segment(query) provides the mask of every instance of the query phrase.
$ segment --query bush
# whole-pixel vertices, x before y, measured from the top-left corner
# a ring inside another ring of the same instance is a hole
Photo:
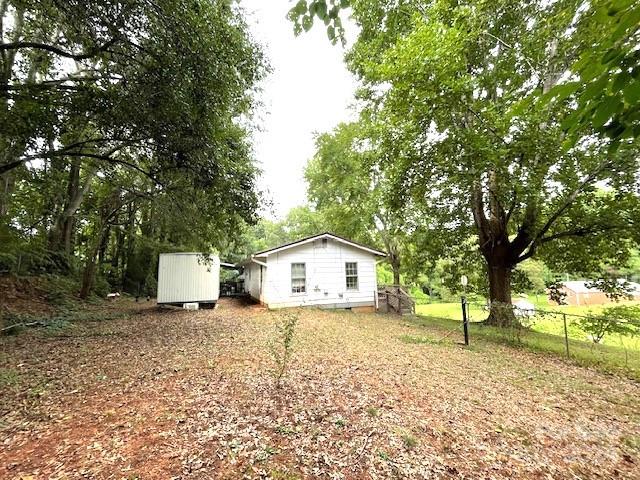
[[[101,275],[97,275],[94,282],[93,293],[97,296],[101,298],[106,298],[107,294],[111,293],[111,286],[105,277]]]
[[[62,306],[71,304],[75,299],[75,297],[79,289],[79,284],[77,279],[71,277],[55,275],[50,275],[45,277],[46,300],[53,305]]]
[[[283,312],[276,323],[276,337],[270,345],[270,352],[275,365],[273,371],[273,375],[276,381],[276,388],[280,388],[282,379],[286,373],[293,351],[293,345],[295,334],[295,330],[298,320],[298,314],[293,312]]]
[[[617,305],[611,307],[605,308],[601,316],[588,317],[580,320],[579,325],[586,333],[590,334],[594,343],[600,343],[607,334],[616,334],[628,336],[634,336],[640,333],[640,306],[634,305]]]

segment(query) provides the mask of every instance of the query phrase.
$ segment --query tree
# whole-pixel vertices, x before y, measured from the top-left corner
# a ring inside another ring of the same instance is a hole
[[[359,123],[341,124],[330,133],[319,135],[316,139],[316,153],[305,169],[305,177],[309,185],[308,197],[331,230],[338,234],[374,245],[381,245],[388,254],[388,260],[393,272],[393,284],[401,285],[400,271],[412,269],[414,274],[425,264],[413,255],[413,262],[403,266],[403,258],[410,254],[412,237],[416,237],[420,231],[415,225],[414,211],[406,205],[399,209],[391,208],[386,200],[393,185],[384,172],[377,167],[384,161],[388,153],[378,141],[366,120],[362,119]]]
[[[605,308],[601,316],[592,316],[583,318],[579,322],[580,327],[586,332],[590,334],[594,343],[600,343],[606,335],[617,334],[623,336],[634,336],[640,333],[640,308],[635,305],[617,305]]]
[[[140,284],[152,282],[158,252],[185,248],[203,250],[216,248],[241,225],[255,222],[259,199],[255,186],[256,174],[249,145],[254,89],[267,68],[259,48],[249,36],[240,8],[231,1],[179,0],[109,0],[104,2],[0,0],[0,179],[0,243],[10,270],[25,270],[25,262],[13,262],[14,252],[34,252],[27,273],[50,271],[75,274],[80,267],[84,273],[80,296],[87,297],[97,277],[106,276],[114,287],[135,292]]]
[[[571,149],[562,148],[566,137],[561,124],[576,110],[570,98],[552,105],[520,102],[524,95],[548,93],[581,53],[585,43],[599,33],[594,28],[574,30],[574,14],[582,2],[479,2],[387,2],[363,0],[352,3],[354,17],[362,31],[347,59],[364,84],[361,95],[380,135],[380,141],[391,154],[379,165],[394,182],[392,203],[400,205],[409,201],[434,214],[433,227],[448,243],[460,243],[470,235],[477,237],[477,246],[485,261],[492,307],[488,322],[503,325],[517,320],[498,304],[511,304],[511,280],[515,267],[526,259],[538,256],[560,259],[562,264],[592,271],[595,264],[615,252],[625,252],[629,245],[623,240],[631,235],[637,216],[637,198],[634,189],[637,172],[637,144],[623,140],[616,151],[586,127],[576,132],[580,139]]]
[[[564,122],[564,127],[571,134],[578,132],[580,128],[589,125],[593,127],[601,134],[611,139],[611,145],[615,148],[620,140],[640,137],[640,54],[637,49],[640,38],[640,5],[632,0],[598,0],[589,3],[586,9],[580,12],[573,12],[569,3],[568,13],[578,15],[577,29],[595,30],[596,35],[585,40],[585,45],[578,57],[571,67],[572,77],[566,82],[560,83],[544,96],[541,101],[561,101],[571,94],[575,97],[577,108]],[[569,139],[576,140],[572,134]]]

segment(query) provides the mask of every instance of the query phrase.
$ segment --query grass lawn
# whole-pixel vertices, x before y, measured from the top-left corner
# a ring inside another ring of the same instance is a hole
[[[634,381],[562,361],[559,357],[511,347],[474,327],[471,348],[460,347],[449,333],[452,321],[308,309],[300,311],[293,358],[281,389],[275,388],[270,350],[279,313],[226,301],[217,310],[162,311],[122,301],[108,308],[127,310],[127,316],[110,316],[102,321],[79,322],[56,331],[36,330],[0,339],[0,478],[234,479],[389,478],[423,479],[638,478],[640,459],[640,385]]]
[[[557,312],[559,314],[537,315],[530,319],[532,331],[563,337],[560,339],[546,338],[540,335],[530,334],[529,343],[538,343],[540,347],[549,346],[552,351],[564,351],[564,327],[561,313],[567,313],[568,334],[571,339],[577,341],[576,346],[579,350],[585,352],[585,355],[578,355],[579,359],[583,357],[590,362],[601,363],[606,363],[606,357],[613,355],[612,360],[613,367],[625,365],[631,356],[637,359],[635,363],[637,368],[640,361],[640,337],[631,337],[615,334],[605,336],[601,345],[594,345],[588,338],[588,334],[579,327],[579,318],[571,315],[601,315],[604,309],[612,305],[572,306],[563,306],[549,305],[542,295],[537,299],[531,296],[528,300],[535,304],[538,311]],[[459,303],[435,303],[431,304],[416,305],[416,313],[421,316],[434,317],[461,321],[461,307]],[[469,308],[470,321],[475,322],[482,321],[487,317],[487,313],[479,303],[470,303]],[[640,302],[625,302],[624,304],[635,305]]]

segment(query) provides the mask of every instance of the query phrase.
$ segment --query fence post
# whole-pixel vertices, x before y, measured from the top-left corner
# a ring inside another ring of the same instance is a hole
[[[570,358],[569,346],[568,333],[567,326],[566,313],[563,313],[563,318],[564,332],[565,342],[566,354],[567,358]]]
[[[469,346],[468,321],[466,307],[466,299],[463,295],[461,298],[462,316],[463,323],[464,337],[464,341],[466,346]]]

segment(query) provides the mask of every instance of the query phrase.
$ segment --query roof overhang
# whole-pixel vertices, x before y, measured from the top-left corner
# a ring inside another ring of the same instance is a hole
[[[362,250],[374,255],[382,257],[387,257],[386,253],[333,234],[328,232],[304,238],[300,240],[286,244],[256,253],[252,255],[252,259],[258,256],[263,256],[267,257],[270,255],[292,248],[299,246],[321,239],[330,239],[343,244],[348,245],[354,248]]]

